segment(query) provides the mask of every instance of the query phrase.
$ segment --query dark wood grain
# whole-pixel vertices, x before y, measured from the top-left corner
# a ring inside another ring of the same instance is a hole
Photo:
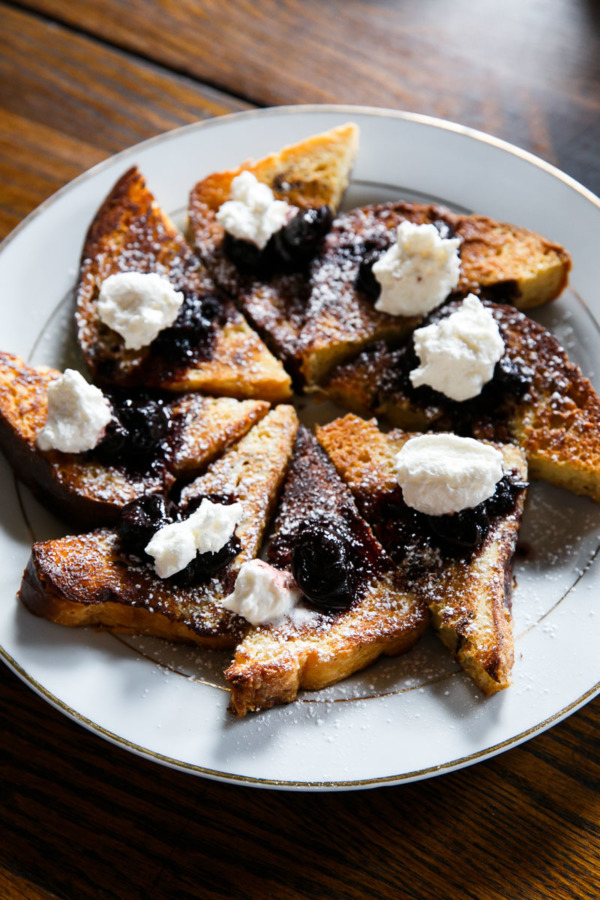
[[[125,752],[79,727],[50,707],[3,666],[0,670],[0,898],[8,900],[46,900],[216,898],[414,898],[420,900],[596,900],[600,894],[600,698],[537,738],[488,762],[425,782],[361,792],[318,794],[266,791],[221,784],[170,770]],[[0,2],[0,237],[57,188],[97,161],[135,142],[181,124],[253,105],[331,101],[388,105],[451,118],[504,137],[556,163],[596,191],[600,190],[600,49],[598,5],[584,0],[547,0],[543,3],[474,4],[466,0],[417,3],[274,0],[221,4],[204,0],[103,0],[32,0],[23,4]]]
[[[98,41],[74,34],[37,16],[31,16],[0,3],[0,238],[10,231],[25,215],[61,186],[102,159],[122,149],[154,135],[197,120],[247,108],[247,104],[144,61],[135,59]]]
[[[598,847],[600,762],[597,752],[600,700],[590,704],[571,719],[520,748],[466,770],[421,783],[354,793],[313,794],[255,790],[211,782],[164,768],[131,755],[82,730],[46,704],[4,669],[0,673],[2,716],[9,725],[3,750],[0,863],[4,869],[67,900],[94,898],[181,897],[375,898],[406,897],[433,900],[441,898],[556,900],[595,900],[600,894],[600,872],[591,864]]]
[[[206,0],[105,0],[101,3],[90,0],[24,0],[22,5],[68,23],[122,47],[260,105],[325,102],[369,104],[429,113],[482,129],[535,152],[600,193],[600,158],[596,151],[600,133],[600,7],[592,0],[548,0],[537,2],[474,3],[470,0],[438,0],[434,3],[394,3],[387,0],[286,0],[263,0],[221,4]]]

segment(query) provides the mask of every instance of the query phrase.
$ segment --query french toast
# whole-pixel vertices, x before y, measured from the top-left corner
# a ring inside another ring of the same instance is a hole
[[[90,526],[113,523],[117,520],[121,506],[144,494],[167,492],[176,480],[191,480],[228,447],[242,437],[270,409],[267,401],[207,397],[191,393],[165,399],[163,408],[168,429],[152,457],[142,465],[108,461],[91,451],[84,453],[66,453],[55,450],[43,451],[36,446],[36,437],[46,420],[48,405],[47,388],[62,373],[49,367],[29,367],[20,357],[0,352],[0,447],[18,477],[55,511],[72,521]]]
[[[417,325],[417,317],[395,316],[374,309],[374,300],[357,284],[362,262],[375,251],[381,254],[394,243],[398,225],[405,220],[418,225],[435,223],[450,235],[460,238],[461,277],[456,289],[457,296],[473,292],[509,301],[520,309],[528,309],[556,298],[566,285],[571,264],[570,256],[562,247],[533,232],[480,215],[461,215],[435,204],[399,202],[368,206],[339,215],[311,265],[300,271],[261,270],[252,273],[237,265],[228,252],[224,229],[217,219],[218,207],[228,199],[232,179],[246,168],[274,190],[274,196],[303,207],[328,202],[328,195],[339,201],[342,192],[328,189],[332,170],[336,173],[335,184],[347,184],[354,151],[349,125],[290,147],[301,170],[309,166],[323,179],[324,189],[304,195],[304,180],[285,175],[285,183],[294,185],[292,190],[280,191],[283,164],[276,153],[254,165],[212,175],[197,184],[191,192],[189,212],[190,229],[195,246],[217,283],[233,296],[273,350],[299,382],[309,386],[319,385],[334,366],[375,340],[399,340]],[[337,141],[333,167],[330,153],[322,163],[320,142],[335,134]]]
[[[333,212],[337,211],[348,183],[359,140],[358,128],[350,123],[290,145],[256,162],[248,161],[236,169],[212,174],[197,183],[191,191],[189,207],[189,227],[191,240],[216,282],[234,298],[276,355],[293,370],[299,332],[303,322],[308,286],[304,272],[276,271],[265,277],[252,275],[240,269],[229,257],[224,248],[225,231],[216,216],[220,206],[230,198],[232,180],[244,171],[252,173],[258,180],[271,188],[275,197],[301,209],[316,209],[325,205]]]
[[[267,548],[267,560],[278,569],[290,571],[295,548],[304,529],[312,529],[319,543],[322,528],[348,535],[346,547],[351,555],[353,584],[348,585],[348,596],[343,608],[325,609],[306,602],[281,621],[251,628],[236,649],[233,662],[225,674],[231,686],[231,710],[239,716],[294,700],[300,689],[317,690],[337,682],[372,663],[380,654],[397,655],[410,649],[423,633],[429,621],[425,604],[411,592],[402,576],[359,513],[351,494],[312,435],[301,425],[272,535]],[[328,563],[318,558],[313,562],[318,570]]]
[[[460,664],[486,695],[509,687],[514,656],[511,609],[512,564],[525,497],[526,461],[521,449],[510,445],[496,445],[503,455],[503,470],[516,479],[518,487],[512,508],[489,518],[489,532],[479,547],[457,551],[435,541],[419,517],[408,516],[394,469],[394,457],[411,435],[398,430],[384,436],[374,420],[367,421],[351,414],[317,429],[317,439],[354,495],[360,512],[371,525],[376,536],[402,571],[411,591],[428,604],[434,628]]]
[[[133,167],[121,177],[99,209],[89,228],[83,248],[76,298],[76,321],[79,344],[96,384],[151,387],[172,391],[199,391],[210,395],[283,401],[291,396],[289,376],[230,301],[218,294],[204,267],[164,212],[159,207],[137,168]],[[101,285],[110,276],[122,272],[155,273],[167,278],[173,287],[184,294],[183,306],[177,321],[148,345],[139,349],[126,348],[121,336],[101,320],[98,314],[98,299]]]
[[[185,511],[193,501],[205,496],[226,497],[243,503],[243,515],[236,531],[240,549],[237,556],[209,579],[191,587],[158,577],[149,563],[124,552],[118,530],[104,528],[80,535],[35,544],[20,588],[20,599],[31,612],[61,625],[74,626],[92,625],[120,632],[144,634],[216,648],[235,646],[247,628],[245,620],[221,606],[220,602],[230,593],[238,570],[243,561],[256,555],[269,522],[291,457],[298,423],[293,407],[282,405],[271,411],[202,475],[185,489],[180,508]]]
[[[457,404],[438,392],[422,388],[413,388],[407,376],[406,365],[412,351],[410,344],[393,349],[380,342],[334,370],[323,390],[330,399],[362,415],[379,415],[401,428],[420,430],[453,430],[479,438],[518,444],[526,452],[530,476],[600,501],[600,399],[589,381],[569,358],[555,337],[539,324],[510,306],[485,302],[497,323],[506,348],[505,358],[523,378],[521,392],[504,391],[496,376],[475,400]],[[456,307],[450,304],[447,313]]]
[[[362,261],[373,251],[383,253],[395,242],[398,225],[405,220],[416,225],[435,224],[460,240],[461,275],[454,293],[459,296],[472,292],[508,300],[519,309],[526,309],[556,298],[566,285],[571,264],[569,255],[559,246],[532,232],[478,215],[460,215],[435,204],[389,203],[356,209],[338,216],[325,240],[324,249],[315,260],[311,272],[311,285],[298,347],[299,367],[307,386],[320,384],[336,365],[374,341],[397,342],[413,330],[420,320],[413,316],[393,316],[375,309],[373,299],[357,284]]]

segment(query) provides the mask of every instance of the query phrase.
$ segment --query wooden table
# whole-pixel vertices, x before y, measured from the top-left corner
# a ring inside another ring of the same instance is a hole
[[[490,761],[426,782],[361,792],[322,794],[276,792],[223,785],[163,768],[120,750],[65,719],[1,666],[2,742],[0,896],[4,898],[260,898],[503,898],[595,900],[600,895],[599,698],[537,738]],[[440,0],[424,3],[355,0],[219,3],[212,0],[39,0],[0,2],[0,238],[56,189],[98,161],[142,139],[189,122],[251,107],[312,102],[346,102],[394,107],[449,118],[481,129],[530,149],[600,193],[600,7],[591,0],[503,1]]]

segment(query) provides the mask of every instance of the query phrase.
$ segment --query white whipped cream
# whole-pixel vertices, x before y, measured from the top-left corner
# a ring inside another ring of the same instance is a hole
[[[186,520],[169,524],[160,529],[152,538],[144,550],[154,558],[154,568],[159,577],[166,578],[184,569],[195,558],[196,553],[217,552],[225,546],[233,535],[236,526],[242,518],[243,510],[242,504],[238,503],[227,505],[215,503],[205,498],[198,509]]]
[[[421,315],[430,311],[443,302],[458,283],[460,275],[460,261],[458,249],[461,242],[459,238],[443,238],[433,224],[417,225],[405,220],[397,228],[397,241],[373,266],[372,271],[381,288],[381,293],[375,305],[377,310],[393,315]]]
[[[413,336],[415,349],[421,365],[409,374],[413,386],[427,385],[456,401],[463,401],[479,395],[483,387],[493,376],[495,365],[504,356],[505,346],[497,324],[490,310],[485,308],[475,295],[469,294],[456,312],[437,322],[415,331]]]
[[[151,343],[163,329],[173,324],[178,314],[184,299],[184,293],[175,290],[168,280],[155,273],[124,272],[111,275],[102,283],[98,300],[97,308],[99,319],[119,334],[124,340],[125,349],[139,349]]]
[[[284,201],[276,200],[272,191],[267,184],[259,182],[251,172],[243,171],[231,181],[231,199],[222,204],[215,217],[228,233],[237,238],[251,242],[261,249],[265,247],[271,236],[282,228],[289,221],[295,209]]]
[[[427,434],[409,439],[395,457],[394,463],[398,481],[402,489],[404,500],[408,506],[428,515],[449,515],[476,506],[493,495],[498,481],[503,477],[502,458],[501,451],[479,441],[450,434]]]
[[[112,417],[111,405],[100,389],[88,383],[78,371],[67,368],[62,376],[49,384],[47,392],[48,402],[48,412],[45,424],[38,434],[36,440],[37,447],[41,450],[55,449],[67,453],[80,453],[95,448],[104,436],[106,428]]]
[[[291,612],[299,601],[301,593],[297,587],[291,573],[279,570],[259,559],[256,559],[243,563],[239,571],[234,590],[223,602],[224,607],[242,616],[253,625],[257,625],[272,622]]]

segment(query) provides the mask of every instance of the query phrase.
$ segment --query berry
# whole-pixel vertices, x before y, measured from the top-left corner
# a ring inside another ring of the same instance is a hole
[[[293,574],[298,585],[307,598],[317,605],[330,609],[344,609],[350,605],[355,585],[355,577],[350,544],[341,531],[327,524],[314,523],[303,527],[298,534],[291,556]]]

